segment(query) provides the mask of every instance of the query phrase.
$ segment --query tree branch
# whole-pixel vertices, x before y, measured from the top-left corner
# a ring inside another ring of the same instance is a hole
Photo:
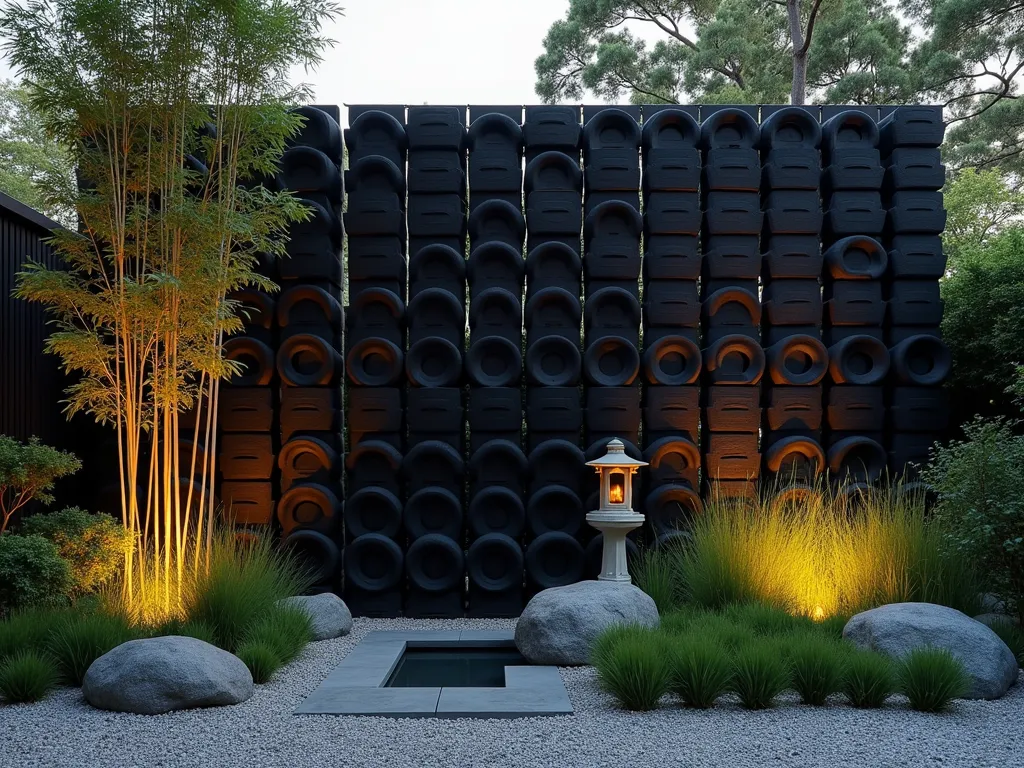
[[[814,4],[811,9],[807,29],[805,35],[803,44],[799,52],[800,55],[805,55],[809,48],[812,39],[813,31],[822,0],[815,0]]]

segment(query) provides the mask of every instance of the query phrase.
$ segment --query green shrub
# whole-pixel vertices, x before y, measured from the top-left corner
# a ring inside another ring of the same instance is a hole
[[[282,664],[287,664],[296,658],[311,640],[313,635],[311,620],[308,613],[296,606],[274,605],[255,622],[246,633],[243,643],[257,643],[264,644],[273,650]]]
[[[24,520],[20,527],[20,532],[29,535],[39,535],[51,541],[57,546],[60,556],[70,564],[72,584],[71,596],[76,597],[93,592],[108,582],[122,570],[125,558],[133,543],[132,535],[111,516],[104,514],[91,514],[75,506],[60,511],[42,515],[35,515]]]
[[[964,697],[970,689],[970,680],[962,662],[946,649],[940,648],[920,647],[914,649],[902,659],[898,667],[899,689],[908,698],[913,709],[926,712],[939,712],[947,710],[952,699]]]
[[[0,663],[0,697],[11,703],[39,702],[58,682],[58,670],[52,658],[36,650],[23,649]]]
[[[216,639],[214,629],[204,622],[198,621],[187,621],[176,619],[164,623],[153,630],[152,637],[169,636],[181,636],[194,638],[215,645]]]
[[[12,613],[4,620],[0,621],[0,662],[24,649],[35,649],[45,647],[56,628],[68,615],[67,609],[39,607],[20,610]]]
[[[186,614],[189,620],[202,622],[212,629],[218,646],[232,652],[243,642],[247,633],[263,615],[269,612],[280,599],[302,593],[308,585],[303,573],[288,556],[275,550],[271,542],[263,537],[240,541],[229,535],[218,536],[213,548],[210,569],[192,584],[186,597]]]
[[[852,705],[859,708],[878,708],[883,706],[887,698],[896,690],[896,679],[893,665],[887,657],[870,651],[855,650],[849,653],[846,662],[842,689]]]
[[[1000,637],[1013,653],[1017,661],[1019,667],[1024,667],[1024,629],[1008,620],[1006,621],[996,621],[989,625],[992,630]]]
[[[260,684],[267,682],[282,665],[277,650],[265,641],[249,640],[242,643],[237,650],[235,655],[244,662],[250,671],[255,683]]]
[[[843,636],[843,631],[850,618],[849,616],[839,614],[827,617],[816,623],[821,633],[836,640],[841,640]]]
[[[687,605],[683,605],[669,612],[661,614],[660,621],[660,626],[663,632],[669,635],[680,635],[688,633],[692,624],[700,618],[705,612],[701,609]]]
[[[651,549],[643,552],[630,567],[631,574],[636,585],[653,599],[660,613],[665,614],[678,607],[681,598],[676,569],[676,557],[671,550],[655,550]]]
[[[663,638],[657,631],[649,630],[645,633],[624,634],[594,659],[600,685],[615,698],[621,707],[631,710],[644,711],[655,708],[662,696],[667,692],[671,671],[668,649]]]
[[[62,676],[67,683],[76,686],[81,686],[84,675],[93,661],[124,642],[140,637],[142,633],[130,626],[123,616],[97,612],[93,613],[80,613],[70,616],[58,625],[47,648],[55,658]]]
[[[749,626],[742,625],[723,615],[716,613],[707,612],[698,616],[690,623],[689,632],[707,638],[729,651],[735,651],[756,641],[756,636]]]
[[[789,661],[792,687],[796,690],[804,704],[816,706],[824,705],[828,696],[842,691],[845,661],[848,651],[842,644],[826,636],[807,633],[803,633],[787,639],[788,650],[787,657]]]
[[[622,624],[612,624],[598,636],[591,645],[590,652],[590,664],[596,667],[600,659],[605,658],[618,643],[627,638],[634,637],[646,638],[650,637],[652,630],[648,627],[636,624]]]
[[[733,659],[733,673],[730,684],[731,690],[739,696],[742,706],[752,710],[769,708],[773,705],[775,698],[785,690],[789,683],[789,671],[779,652],[775,642],[758,641],[737,649]]]
[[[712,707],[716,699],[728,690],[732,675],[732,663],[727,651],[719,645],[706,638],[693,634],[672,639],[671,660],[670,690],[679,696],[684,704],[697,708],[704,709]]]
[[[0,612],[27,606],[59,603],[66,599],[72,584],[72,579],[68,563],[61,558],[57,547],[51,542],[39,536],[23,536],[3,533],[0,537]]]
[[[999,419],[989,421],[977,419],[964,426],[965,440],[937,449],[924,477],[937,491],[939,499],[935,511],[935,521],[946,534],[953,548],[968,561],[985,564],[986,583],[983,590],[1002,597],[1019,618],[1024,617],[1024,496],[1020,493],[1024,483],[1024,437],[1013,432],[1014,423]]]

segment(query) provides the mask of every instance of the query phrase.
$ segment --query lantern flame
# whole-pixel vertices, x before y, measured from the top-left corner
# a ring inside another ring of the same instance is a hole
[[[609,491],[609,503],[624,503],[624,485],[620,483],[611,483]]]

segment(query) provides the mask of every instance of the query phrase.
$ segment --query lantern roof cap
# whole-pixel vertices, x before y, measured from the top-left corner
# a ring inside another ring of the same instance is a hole
[[[625,444],[620,440],[614,437],[606,446],[607,451],[605,455],[599,457],[593,460],[586,462],[586,466],[614,468],[612,467],[633,468],[647,466],[647,462],[634,459],[625,453]]]

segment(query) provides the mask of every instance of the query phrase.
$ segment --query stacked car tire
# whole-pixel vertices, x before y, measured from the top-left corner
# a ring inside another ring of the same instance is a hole
[[[345,598],[354,615],[396,616],[401,614],[404,570],[401,469],[405,442],[403,383],[405,365],[406,317],[406,161],[408,141],[404,125],[404,108],[367,108],[349,108],[350,127],[344,132],[350,166],[346,231],[348,238],[349,304],[345,312],[348,451],[345,458],[348,496],[344,512],[346,546],[344,554]],[[411,225],[413,213],[411,204],[407,214]],[[364,200],[358,189],[368,189]]]
[[[699,385],[702,363],[699,341],[700,309],[698,282],[700,275],[699,236],[701,221],[699,190],[702,159],[698,147],[700,135],[695,109],[666,108],[656,111],[645,109],[642,137],[644,214],[643,305],[643,438],[647,496],[643,508],[656,541],[665,542],[685,529],[700,506]]]
[[[944,133],[941,107],[902,107],[880,122],[880,149],[886,165],[884,187],[888,212],[886,239],[889,257],[889,269],[885,284],[888,314],[886,342],[890,349],[891,364],[888,396],[889,430],[887,435],[890,469],[896,476],[915,476],[918,467],[927,461],[930,447],[946,430],[949,405],[945,391],[940,388],[950,369],[950,353],[939,337],[942,309],[938,279],[944,274],[945,262],[940,235],[947,221],[940,190],[945,180],[945,169],[941,162],[939,149]]]
[[[820,148],[821,130],[816,113],[800,107],[779,108],[764,119],[761,126],[762,180],[764,219],[763,241],[765,253],[762,265],[763,295],[762,334],[766,357],[762,438],[763,480],[771,491],[808,487],[824,469],[824,456],[821,444],[821,382],[827,371],[827,352],[821,340],[822,299],[818,276],[822,262],[820,246],[822,215],[818,188],[821,173]]]
[[[760,338],[761,308],[758,286],[761,260],[760,241],[763,217],[760,204],[761,163],[758,152],[759,126],[749,108],[729,108],[702,114],[701,136],[703,225],[702,230],[702,324],[703,366],[705,386],[703,394],[703,463],[707,492],[727,497],[740,497],[753,495],[761,464],[759,444],[761,378],[766,367]]]

